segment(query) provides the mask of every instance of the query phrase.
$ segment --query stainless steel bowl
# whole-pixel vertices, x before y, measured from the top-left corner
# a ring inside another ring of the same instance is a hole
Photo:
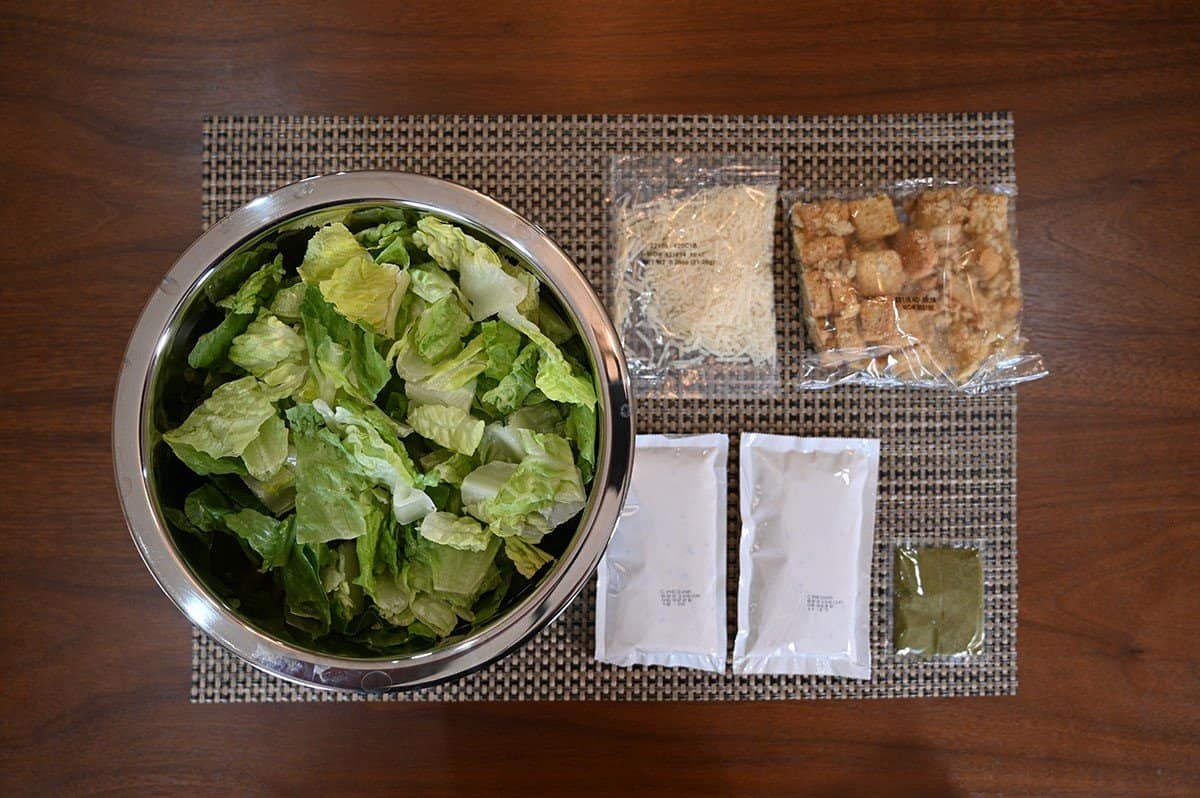
[[[209,229],[180,257],[151,296],[132,335],[123,361],[114,402],[113,449],[116,477],[127,524],[142,557],[157,582],[193,624],[257,668],[293,682],[328,689],[380,691],[412,689],[457,678],[512,651],[554,619],[580,591],[594,571],[614,529],[625,495],[633,458],[633,420],[627,372],[619,339],[599,299],[571,259],[538,227],[492,199],[464,187],[437,179],[404,173],[362,172],[308,178],[253,201]],[[469,636],[414,655],[378,658],[335,656],[304,648],[259,630],[209,590],[180,553],[159,510],[155,452],[160,435],[154,416],[166,371],[180,363],[203,305],[203,284],[229,255],[263,237],[283,223],[325,208],[383,204],[437,213],[506,246],[524,258],[566,312],[584,340],[592,362],[599,399],[598,460],[590,498],[570,542],[551,570],[515,605]]]

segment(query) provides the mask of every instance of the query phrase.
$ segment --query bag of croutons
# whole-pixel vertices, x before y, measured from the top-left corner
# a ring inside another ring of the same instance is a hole
[[[951,388],[971,394],[1042,377],[1048,373],[1040,356],[1027,353],[1019,330],[1022,304],[1019,263],[1015,241],[1015,189],[1008,186],[982,186],[924,179],[840,196],[800,191],[791,197],[789,214],[794,255],[800,272],[809,350],[805,357],[801,388],[821,388],[843,383]]]

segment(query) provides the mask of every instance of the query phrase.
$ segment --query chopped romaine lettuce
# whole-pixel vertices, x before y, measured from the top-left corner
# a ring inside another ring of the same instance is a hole
[[[537,545],[582,510],[595,466],[596,396],[574,332],[531,273],[509,252],[501,252],[452,223],[402,208],[319,211],[285,226],[286,231],[228,259],[205,286],[207,298],[225,314],[193,342],[188,358],[197,385],[214,386],[207,398],[187,406],[183,424],[162,434],[168,447],[202,482],[179,504],[162,508],[171,528],[207,553],[206,572],[227,580],[223,591],[259,614],[275,612],[272,628],[290,627],[302,642],[377,653],[418,650],[483,623],[503,609],[512,579],[534,579],[553,558]]]

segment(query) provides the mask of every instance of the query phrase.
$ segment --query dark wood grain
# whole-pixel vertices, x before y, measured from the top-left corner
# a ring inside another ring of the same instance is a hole
[[[523,794],[1079,794],[1200,794],[1200,190],[1200,7],[1189,3],[660,3],[612,1],[593,5],[554,2],[439,4],[4,3],[0,8],[0,654],[0,794]],[[114,490],[109,449],[111,391],[126,338],[153,283],[199,231],[201,118],[221,113],[604,112],[844,113],[1014,109],[1028,333],[1051,364],[1053,377],[1020,390],[1020,693],[1016,698],[759,704],[266,705],[189,706],[187,624],[156,587],[129,543]]]

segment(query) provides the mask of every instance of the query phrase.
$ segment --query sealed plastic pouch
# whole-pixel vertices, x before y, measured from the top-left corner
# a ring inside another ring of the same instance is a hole
[[[595,659],[618,665],[662,665],[724,672],[726,659],[726,521],[727,509],[726,474],[728,438],[724,433],[692,436],[638,435],[627,503],[598,570],[595,639]]]
[[[810,353],[804,358],[802,387],[819,388],[847,382],[946,388],[975,393],[1046,376],[1041,356],[1027,353],[1020,329],[1022,294],[1015,230],[1015,187],[1004,185],[978,185],[948,181],[920,180],[841,194],[798,192],[788,197],[793,258],[799,270]]]
[[[742,434],[740,450],[740,498],[742,528],[733,672],[840,676],[859,679],[870,679],[870,614],[871,570],[879,460],[879,440]]]
[[[779,170],[779,157],[756,154],[698,154],[677,156],[614,156],[610,178],[610,227],[613,319],[621,336],[635,390],[646,396],[667,398],[746,397],[773,395],[779,388],[774,299],[773,249]]]
[[[984,549],[980,543],[923,545],[906,542],[896,547],[893,558],[892,591],[892,637],[895,655],[906,657],[963,659],[978,657],[984,652],[985,624],[985,608]]]

